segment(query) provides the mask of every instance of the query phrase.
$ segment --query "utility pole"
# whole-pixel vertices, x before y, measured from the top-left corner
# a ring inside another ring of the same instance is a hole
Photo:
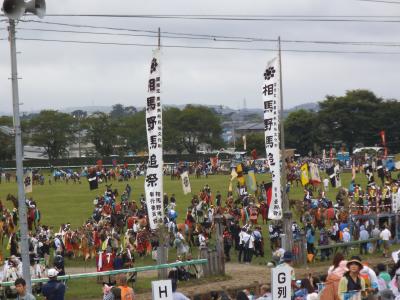
[[[28,232],[27,217],[24,188],[23,167],[23,154],[20,119],[19,104],[18,79],[16,49],[15,20],[9,18],[9,25],[8,29],[9,33],[10,50],[11,58],[11,74],[12,86],[13,108],[13,117],[15,137],[16,165],[16,172],[18,188],[18,198],[19,226],[21,241],[21,254],[22,260],[23,278],[25,279],[28,291],[31,292],[31,283],[30,266],[29,251]]]
[[[280,83],[280,127],[281,149],[281,160],[282,158],[281,171],[282,206],[283,212],[283,230],[285,235],[285,239],[284,243],[286,251],[292,251],[293,247],[292,219],[292,213],[289,206],[288,196],[286,192],[286,163],[285,140],[284,129],[283,106],[283,96],[282,75],[281,52],[281,41],[279,36],[278,39],[279,66],[280,75],[279,73]]]
[[[159,244],[157,248],[157,264],[166,264],[168,259],[168,251],[169,237],[169,233],[166,225],[163,226],[159,226],[157,233],[158,235],[158,240]],[[161,279],[167,279],[167,269],[162,269],[158,271],[158,278]],[[161,48],[161,30],[159,26],[158,31],[158,49],[160,52]]]
[[[161,31],[159,26],[158,31],[158,48],[160,51],[161,47]]]

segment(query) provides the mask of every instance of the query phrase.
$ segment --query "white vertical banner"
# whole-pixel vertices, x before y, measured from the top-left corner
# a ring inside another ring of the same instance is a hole
[[[282,219],[282,208],[281,185],[281,176],[280,163],[281,159],[280,146],[279,123],[280,109],[280,80],[279,59],[275,58],[268,63],[264,73],[264,82],[262,88],[264,112],[264,121],[265,139],[266,157],[268,161],[272,175],[272,198],[268,214],[268,218],[274,220]]]
[[[183,191],[184,195],[191,193],[191,187],[189,178],[188,171],[186,171],[181,174],[182,184]]]
[[[341,182],[340,171],[340,167],[337,163],[334,168],[335,178],[336,182],[336,186],[337,188],[341,187]]]
[[[33,177],[31,169],[30,171],[26,171],[26,173],[24,175],[24,189],[25,193],[32,193],[33,189]]]
[[[158,224],[163,222],[164,215],[163,202],[163,166],[162,127],[162,107],[160,97],[160,87],[161,83],[160,72],[160,51],[154,49],[150,67],[150,74],[148,82],[148,94],[146,104],[146,124],[148,147],[148,159],[145,183],[145,190],[147,207],[150,226],[151,230],[157,228]]]

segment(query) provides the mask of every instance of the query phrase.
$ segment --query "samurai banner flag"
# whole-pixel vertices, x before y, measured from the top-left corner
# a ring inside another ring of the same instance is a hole
[[[24,189],[25,193],[32,193],[33,188],[32,171],[27,171],[24,175]]]
[[[339,165],[337,163],[334,168],[335,177],[335,181],[336,181],[335,187],[341,187],[340,169]]]
[[[301,176],[301,182],[303,186],[306,186],[309,182],[309,178],[308,165],[309,164],[305,163],[301,166],[300,170],[301,168],[301,173],[300,178]]]
[[[250,170],[248,171],[247,180],[247,185],[249,190],[254,193],[257,189],[256,177],[255,176],[254,170]]]
[[[183,191],[184,195],[191,193],[191,187],[189,178],[188,173],[186,170],[185,172],[181,174],[182,183]]]
[[[309,164],[310,170],[310,182],[313,184],[319,184],[321,183],[321,179],[319,173],[318,165],[310,162]]]
[[[264,126],[265,138],[266,158],[267,158],[272,176],[272,196],[270,208],[268,214],[268,218],[274,220],[278,220],[282,219],[282,208],[281,185],[281,174],[280,163],[281,159],[279,133],[279,125],[280,121],[278,116],[280,115],[280,79],[279,58],[275,58],[268,63],[263,75],[264,75],[264,81],[262,87],[264,114]]]
[[[383,129],[381,132],[380,130],[380,135],[382,142],[382,144],[384,148],[384,156],[386,159],[387,155],[386,139],[385,131]]]
[[[160,222],[161,224],[164,218],[163,199],[163,163],[162,132],[163,128],[162,123],[162,107],[160,97],[160,86],[161,82],[160,73],[160,51],[154,49],[150,67],[150,74],[147,87],[148,91],[148,95],[146,101],[146,125],[148,148],[148,159],[145,183],[144,183],[148,215],[150,228],[155,230]]]

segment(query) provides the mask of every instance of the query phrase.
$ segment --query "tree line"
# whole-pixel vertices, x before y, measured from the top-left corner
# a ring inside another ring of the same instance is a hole
[[[296,148],[298,153],[306,156],[309,152],[320,153],[322,149],[333,147],[337,149],[345,147],[350,153],[356,146],[381,146],[380,131],[385,131],[387,147],[392,154],[400,151],[400,128],[398,118],[400,114],[400,105],[398,101],[379,98],[370,90],[350,90],[343,96],[327,96],[319,103],[319,111],[299,110],[290,113],[284,121],[286,148]],[[43,110],[38,114],[22,118],[23,138],[24,144],[43,147],[50,160],[67,156],[68,147],[75,143],[93,143],[97,155],[106,156],[113,154],[122,155],[146,151],[147,145],[144,110],[138,110],[133,106],[113,105],[112,111],[108,114],[100,112],[88,116],[86,112],[77,110],[69,114],[51,110]],[[188,105],[182,109],[167,106],[163,111],[163,141],[165,151],[173,151],[179,154],[185,152],[195,154],[200,143],[209,144],[214,150],[226,146],[221,138],[222,132],[221,124],[224,119],[211,108],[203,106]],[[14,141],[11,137],[0,131],[0,160],[10,160],[14,155]],[[247,150],[256,149],[259,156],[264,156],[265,151],[263,132],[246,135]],[[12,117],[0,117],[0,125],[12,126]],[[243,150],[243,139],[239,137],[236,144],[238,150]]]
[[[338,150],[345,149],[351,153],[355,147],[370,146],[383,146],[380,135],[381,130],[385,132],[387,146],[390,153],[400,153],[400,123],[399,119],[400,113],[400,102],[393,99],[383,99],[378,97],[372,92],[368,90],[351,90],[346,92],[344,96],[328,96],[320,102],[318,111],[306,110],[302,109],[289,113],[284,122],[286,148],[295,148],[300,155],[308,155],[310,151],[314,154],[320,154],[324,148],[328,150],[332,147]],[[257,149],[257,153],[264,153],[264,146],[263,133],[247,135],[247,149]],[[244,144],[239,140],[239,148]]]
[[[135,107],[130,106],[126,107],[120,104],[115,104],[110,113],[98,112],[88,115],[85,111],[77,110],[69,114],[53,110],[43,110],[39,113],[22,118],[23,141],[24,145],[38,146],[43,148],[50,161],[68,156],[68,150],[74,143],[83,145],[89,143],[93,144],[96,152],[93,156],[126,155],[130,153],[137,153],[147,149],[147,140],[145,122],[145,110],[138,111]],[[211,109],[204,106],[188,105],[182,109],[168,107],[163,110],[163,134],[164,150],[169,151],[175,151],[179,154],[185,151],[191,154],[195,154],[199,144],[205,143],[214,148],[223,147],[221,122],[217,114]],[[14,142],[12,137],[0,131],[0,160],[11,160],[15,153]],[[12,117],[0,117],[0,125],[12,126]]]

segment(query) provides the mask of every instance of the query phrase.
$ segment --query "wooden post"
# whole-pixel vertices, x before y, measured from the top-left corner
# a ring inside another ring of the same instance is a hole
[[[206,247],[201,247],[200,250],[200,258],[209,260],[208,261],[208,263],[204,265],[201,266],[203,275],[204,276],[206,277],[210,275],[210,261],[208,253],[208,248]]]
[[[168,231],[166,227],[160,226],[157,230],[157,232],[159,244],[156,251],[157,251],[157,264],[166,264],[168,260],[168,249],[169,235]],[[168,275],[168,269],[162,269],[158,270],[158,279],[167,279]]]
[[[215,216],[214,217],[214,221],[216,225],[216,245],[218,265],[217,273],[223,275],[225,274],[225,259],[224,255],[223,234],[223,230],[222,217],[221,215],[217,215]]]
[[[301,233],[301,251],[303,267],[307,265],[307,245],[305,233]]]
[[[399,230],[398,225],[399,227],[399,216],[397,212],[395,214],[395,236],[396,234],[395,239],[396,243],[398,242],[398,238]]]
[[[209,259],[210,263],[210,275],[215,275],[216,267],[215,262],[216,264],[215,257],[215,251],[213,250],[208,250]]]

